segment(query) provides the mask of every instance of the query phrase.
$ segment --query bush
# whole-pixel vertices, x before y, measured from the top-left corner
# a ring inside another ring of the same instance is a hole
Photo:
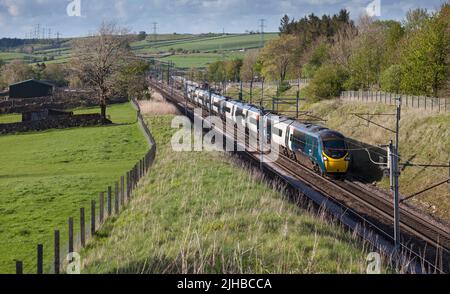
[[[400,89],[401,79],[401,67],[398,65],[393,65],[390,67],[382,72],[380,81],[381,87],[382,90],[387,92],[398,93]]]
[[[291,88],[290,84],[288,82],[284,81],[282,82],[281,82],[278,88],[278,94],[285,92]]]
[[[334,65],[323,65],[317,70],[315,75],[308,86],[305,89],[305,93],[310,101],[318,101],[316,100],[331,98],[339,96],[343,88],[344,83],[348,77],[348,73],[342,68],[338,66]]]

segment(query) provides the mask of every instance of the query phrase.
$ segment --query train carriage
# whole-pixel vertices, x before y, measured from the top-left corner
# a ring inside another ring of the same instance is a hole
[[[350,162],[350,157],[348,151],[348,147],[344,136],[323,126],[309,123],[302,123],[285,117],[272,114],[265,115],[261,109],[253,105],[238,101],[232,100],[217,94],[212,94],[208,91],[190,86],[188,89],[188,98],[198,106],[208,109],[211,108],[213,114],[219,115],[229,123],[245,129],[251,135],[259,134],[259,121],[263,118],[264,133],[267,143],[272,143],[280,146],[279,150],[285,155],[292,159],[309,167],[322,175],[339,175],[346,174],[349,168]]]

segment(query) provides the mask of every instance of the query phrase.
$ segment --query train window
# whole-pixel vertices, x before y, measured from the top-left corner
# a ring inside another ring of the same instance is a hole
[[[293,140],[300,150],[304,150],[306,145],[306,136],[305,134],[300,132],[296,130],[294,130]]]
[[[347,154],[347,150],[348,148],[346,143],[343,139],[335,138],[330,138],[326,139],[326,137],[323,141],[323,148],[326,155],[336,159],[342,158]]]
[[[249,123],[256,125],[258,125],[258,124],[257,120],[253,117],[250,117],[249,119]]]
[[[274,127],[273,129],[273,133],[276,134],[281,137],[283,136],[283,130],[282,130],[278,128]]]
[[[231,111],[230,107],[225,106],[224,109],[224,111],[230,113]]]

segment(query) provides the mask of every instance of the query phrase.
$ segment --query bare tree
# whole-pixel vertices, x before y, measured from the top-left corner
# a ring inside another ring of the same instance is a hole
[[[334,37],[333,36],[333,41],[332,45],[330,49],[330,55],[334,57],[332,61],[336,64],[346,67],[348,64],[352,53],[353,43],[357,35],[357,30],[354,26],[350,25],[346,25],[338,31]]]
[[[129,47],[128,30],[126,29],[117,27],[114,23],[103,23],[100,27],[98,31],[94,36],[81,39],[75,42],[71,64],[71,68],[76,76],[81,80],[83,84],[94,89],[97,93],[102,117],[106,120],[106,110],[108,98],[115,90],[115,83],[117,75],[130,58],[131,52]]]

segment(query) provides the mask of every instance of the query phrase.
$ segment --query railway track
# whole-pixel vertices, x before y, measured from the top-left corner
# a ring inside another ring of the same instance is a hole
[[[393,235],[393,204],[389,197],[382,197],[377,193],[372,192],[363,185],[358,185],[348,180],[344,181],[321,177],[308,168],[289,158],[281,154],[279,158],[275,163],[279,168],[294,176],[315,190],[319,192],[331,200],[343,205],[369,221],[371,227],[389,238]],[[449,272],[450,268],[450,231],[449,227],[425,216],[403,205],[402,204],[400,213],[402,237],[402,242],[404,248],[411,251],[420,258],[426,259],[430,265],[434,263],[435,271]],[[182,109],[190,105],[192,110],[195,106],[187,103],[183,95],[176,90],[166,89],[162,84],[152,84],[152,86],[174,102]],[[209,113],[205,110],[203,117]],[[242,143],[247,147],[247,142]]]

